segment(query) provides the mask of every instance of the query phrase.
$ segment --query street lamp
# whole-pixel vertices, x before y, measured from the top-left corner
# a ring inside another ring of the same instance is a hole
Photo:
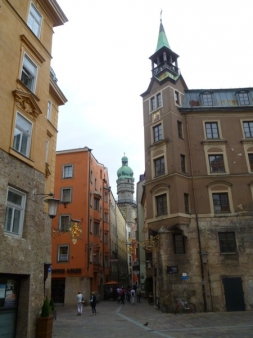
[[[52,197],[51,198],[45,199],[44,203],[45,202],[48,203],[48,212],[49,216],[51,219],[55,218],[60,200],[58,199],[56,199]]]
[[[203,251],[200,253],[202,261],[203,264],[207,264],[208,258],[207,260],[208,253],[205,251]]]
[[[49,193],[47,194],[35,194],[33,195],[40,196],[44,196],[42,197],[47,199],[44,200],[44,202],[48,203],[49,207],[48,210],[48,214],[51,219],[55,218],[60,200],[54,198],[54,194],[53,193]],[[49,196],[49,198],[47,198],[45,197]]]

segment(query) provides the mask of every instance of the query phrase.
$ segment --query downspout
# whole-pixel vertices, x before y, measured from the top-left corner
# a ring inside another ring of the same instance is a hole
[[[88,215],[87,238],[87,253],[88,251],[87,258],[87,271],[89,270],[90,260],[90,247],[89,242],[90,224],[90,159],[91,149],[88,149],[89,154],[88,157],[89,164],[88,167],[88,200]]]
[[[186,127],[187,136],[188,142],[188,148],[190,161],[190,165],[192,181],[193,199],[194,204],[195,216],[197,228],[198,243],[200,262],[201,271],[202,287],[202,293],[204,305],[204,312],[208,312],[207,311],[206,292],[205,287],[204,272],[204,268],[202,260],[201,251],[202,253],[201,242],[200,230],[199,226],[198,211],[196,198],[195,183],[194,185],[193,166],[191,152],[190,139],[188,125],[187,119],[187,115],[185,115]]]

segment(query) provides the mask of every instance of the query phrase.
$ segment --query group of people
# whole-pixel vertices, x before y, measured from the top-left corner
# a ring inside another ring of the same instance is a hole
[[[138,304],[139,303],[141,302],[141,290],[139,286],[134,285],[131,289],[130,285],[126,290],[123,286],[120,289],[119,286],[116,290],[118,299],[118,303],[124,304],[125,300],[132,304],[135,304],[135,297]],[[77,295],[77,315],[80,316],[82,315],[84,302],[83,294],[79,291]],[[92,292],[90,297],[89,302],[91,306],[93,316],[94,315],[96,315],[96,309],[97,299],[95,293],[96,292]]]
[[[141,301],[141,289],[135,285],[131,288],[131,287],[126,288],[126,291],[122,285],[122,288],[117,287],[118,303],[124,304],[125,302],[125,300],[132,304],[135,304],[135,298],[137,298],[137,303],[140,303]]]
[[[79,291],[77,295],[77,315],[80,317],[83,311],[83,305],[85,301],[84,302],[83,294]],[[97,299],[94,291],[93,293],[92,291],[91,296],[89,301],[91,306],[93,316],[94,315],[96,315],[96,309]]]

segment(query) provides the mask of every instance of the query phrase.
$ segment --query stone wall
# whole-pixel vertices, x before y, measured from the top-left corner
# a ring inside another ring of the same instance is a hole
[[[40,312],[44,296],[44,263],[51,263],[51,221],[44,210],[43,197],[34,195],[37,193],[44,193],[45,181],[45,176],[41,173],[13,157],[0,150],[0,237],[1,255],[0,274],[13,274],[21,277],[21,286],[20,290],[17,329],[20,338],[34,338],[36,319]],[[26,193],[26,202],[23,232],[21,238],[4,233],[5,211],[8,185]],[[47,283],[47,292],[50,292],[51,285],[49,280]]]

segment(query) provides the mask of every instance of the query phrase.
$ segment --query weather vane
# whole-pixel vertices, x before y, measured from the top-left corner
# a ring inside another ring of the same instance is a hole
[[[162,24],[162,10],[161,8],[160,15],[160,21]]]

